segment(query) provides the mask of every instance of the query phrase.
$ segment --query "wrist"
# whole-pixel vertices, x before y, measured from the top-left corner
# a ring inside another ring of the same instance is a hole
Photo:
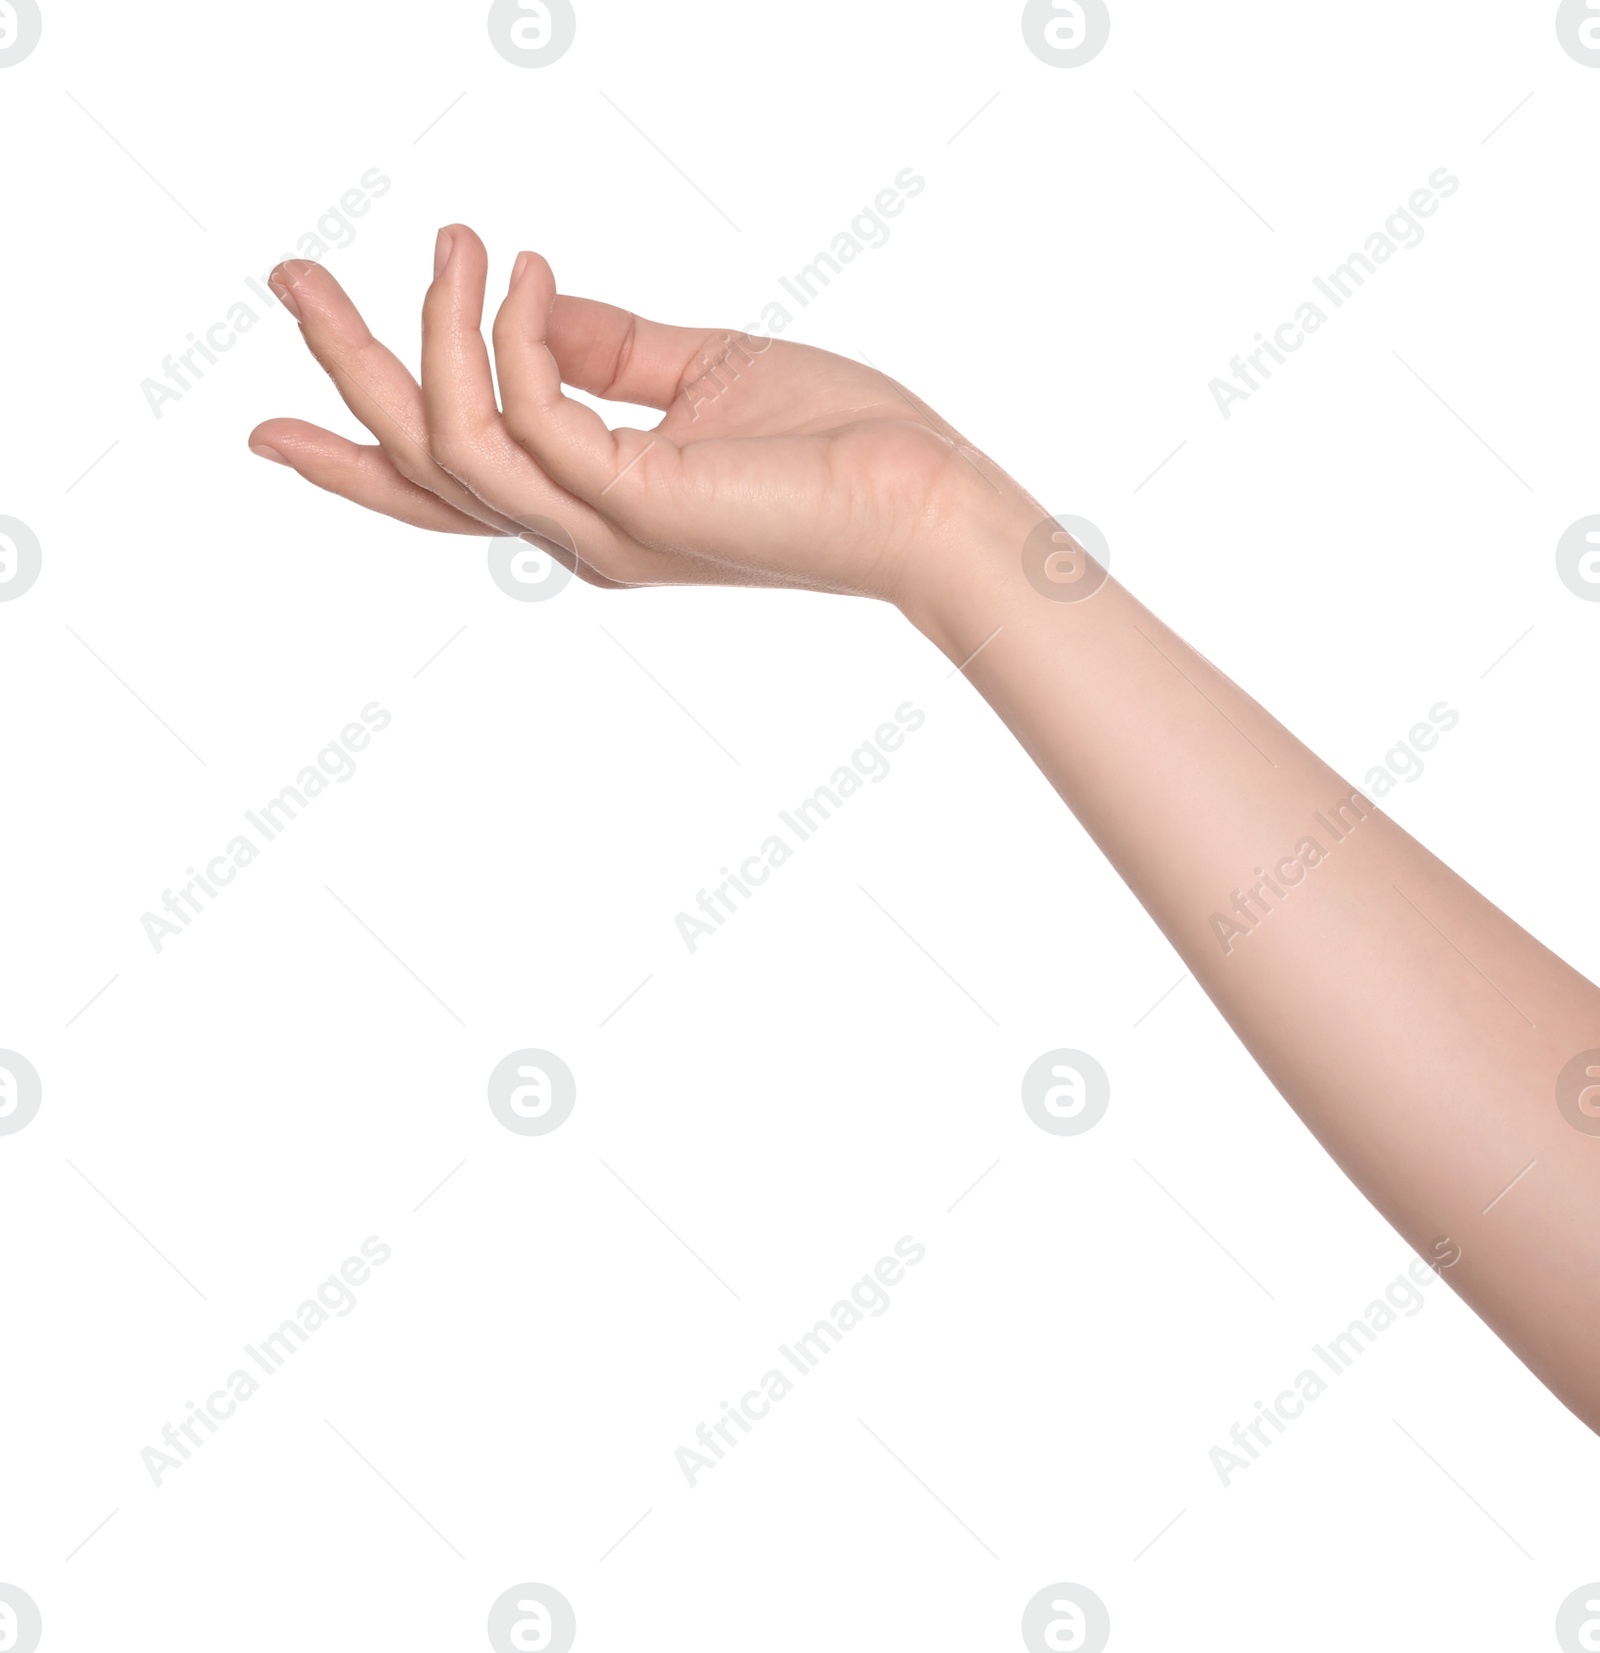
[[[1078,630],[1099,610],[1115,603],[1106,569],[1077,538],[1007,478],[1007,486],[936,534],[937,548],[909,569],[895,603],[908,620],[960,668],[1002,631],[1047,629],[1063,634]]]

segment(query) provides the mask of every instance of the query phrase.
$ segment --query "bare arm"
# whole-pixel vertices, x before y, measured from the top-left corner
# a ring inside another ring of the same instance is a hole
[[[1442,864],[1119,586],[1100,575],[1075,547],[1027,541],[1038,519],[1002,506],[981,539],[988,548],[909,606],[911,618],[965,672],[1029,752],[1172,943],[1271,1081],[1364,1194],[1580,1418],[1600,1430],[1600,1140],[1600,992]],[[1059,580],[1053,599],[1024,574]]]
[[[526,534],[596,586],[696,583],[806,587],[892,601],[970,677],[1117,868],[1278,1089],[1364,1193],[1577,1415],[1600,1427],[1600,992],[1454,875],[1085,557],[1023,490],[901,386],[858,363],[802,346],[714,329],[668,327],[594,301],[559,295],[543,259],[523,254],[494,324],[494,376],[481,330],[488,255],[469,229],[442,231],[417,379],[372,338],[350,300],[319,267],[287,266],[273,280],[352,411],[378,440],[369,447],[291,419],[258,426],[251,445],[324,488],[417,526],[470,535]],[[653,430],[614,430],[563,387],[664,410]]]

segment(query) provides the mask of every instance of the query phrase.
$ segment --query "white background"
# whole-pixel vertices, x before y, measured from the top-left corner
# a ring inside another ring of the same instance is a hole
[[[581,4],[576,45],[551,68],[517,69],[491,49],[481,4],[46,5],[43,44],[0,78],[0,508],[40,536],[43,575],[0,615],[1,1040],[43,1075],[39,1117],[0,1144],[1,1576],[40,1603],[47,1648],[476,1648],[501,1591],[537,1580],[574,1604],[580,1649],[1011,1649],[1036,1591],[1075,1581],[1108,1604],[1115,1649],[1535,1649],[1553,1645],[1556,1606],[1600,1572],[1592,1510],[1600,1447],[1440,1283],[1229,1487],[1207,1455],[1407,1267],[1408,1250],[1325,1158],[1197,991],[1181,964],[973,690],[889,608],[839,598],[688,589],[510,601],[487,577],[485,547],[369,517],[251,456],[245,434],[274,413],[355,429],[277,306],[159,420],[141,390],[373,166],[393,182],[329,265],[408,360],[440,223],[478,228],[502,282],[519,247],[544,251],[563,286],[675,321],[741,326],[907,165],[928,187],[787,332],[896,374],[1048,503],[1096,522],[1131,588],[1357,783],[1440,700],[1461,722],[1383,807],[1575,966],[1595,976],[1593,662],[1600,612],[1557,580],[1556,539],[1597,504],[1594,179],[1600,76],[1560,50],[1550,4],[1116,4],[1104,54],[1073,70],[1029,54],[1015,4]],[[692,956],[673,920],[906,700],[927,714],[894,763]],[[906,1234],[927,1259],[724,1463],[689,1487],[673,1455]],[[1404,251],[1226,422],[1206,387],[1443,165],[1462,186]],[[158,955],[139,922],[374,699],[394,718],[360,762]],[[157,1489],[139,1457],[372,1234],[394,1252],[338,1318]],[[486,1107],[489,1069],[526,1045],[557,1051],[578,1076],[577,1109],[551,1136],[512,1136]],[[1047,1136],[1022,1111],[1022,1071],[1059,1045],[1091,1051],[1112,1075],[1108,1116],[1083,1137]]]

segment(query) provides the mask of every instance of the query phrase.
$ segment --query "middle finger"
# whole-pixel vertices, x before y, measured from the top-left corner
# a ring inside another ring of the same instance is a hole
[[[293,259],[278,267],[269,281],[299,324],[310,351],[327,373],[350,411],[374,436],[403,476],[464,512],[511,536],[521,532],[517,522],[491,508],[442,469],[430,454],[421,388],[397,357],[375,338],[354,305],[334,278],[317,263]]]

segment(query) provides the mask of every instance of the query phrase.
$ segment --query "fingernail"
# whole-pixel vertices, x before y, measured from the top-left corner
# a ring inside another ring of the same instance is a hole
[[[297,298],[288,284],[283,278],[275,275],[269,279],[269,286],[284,307],[297,322],[303,319]]]
[[[515,289],[525,272],[529,259],[529,254],[525,251],[520,253],[515,261],[509,284],[509,289]]]
[[[448,263],[453,247],[453,239],[447,229],[440,229],[436,244],[434,273],[436,279],[442,274]]]
[[[278,464],[287,466],[288,462],[278,450],[264,443],[250,444],[251,451],[262,458]]]

